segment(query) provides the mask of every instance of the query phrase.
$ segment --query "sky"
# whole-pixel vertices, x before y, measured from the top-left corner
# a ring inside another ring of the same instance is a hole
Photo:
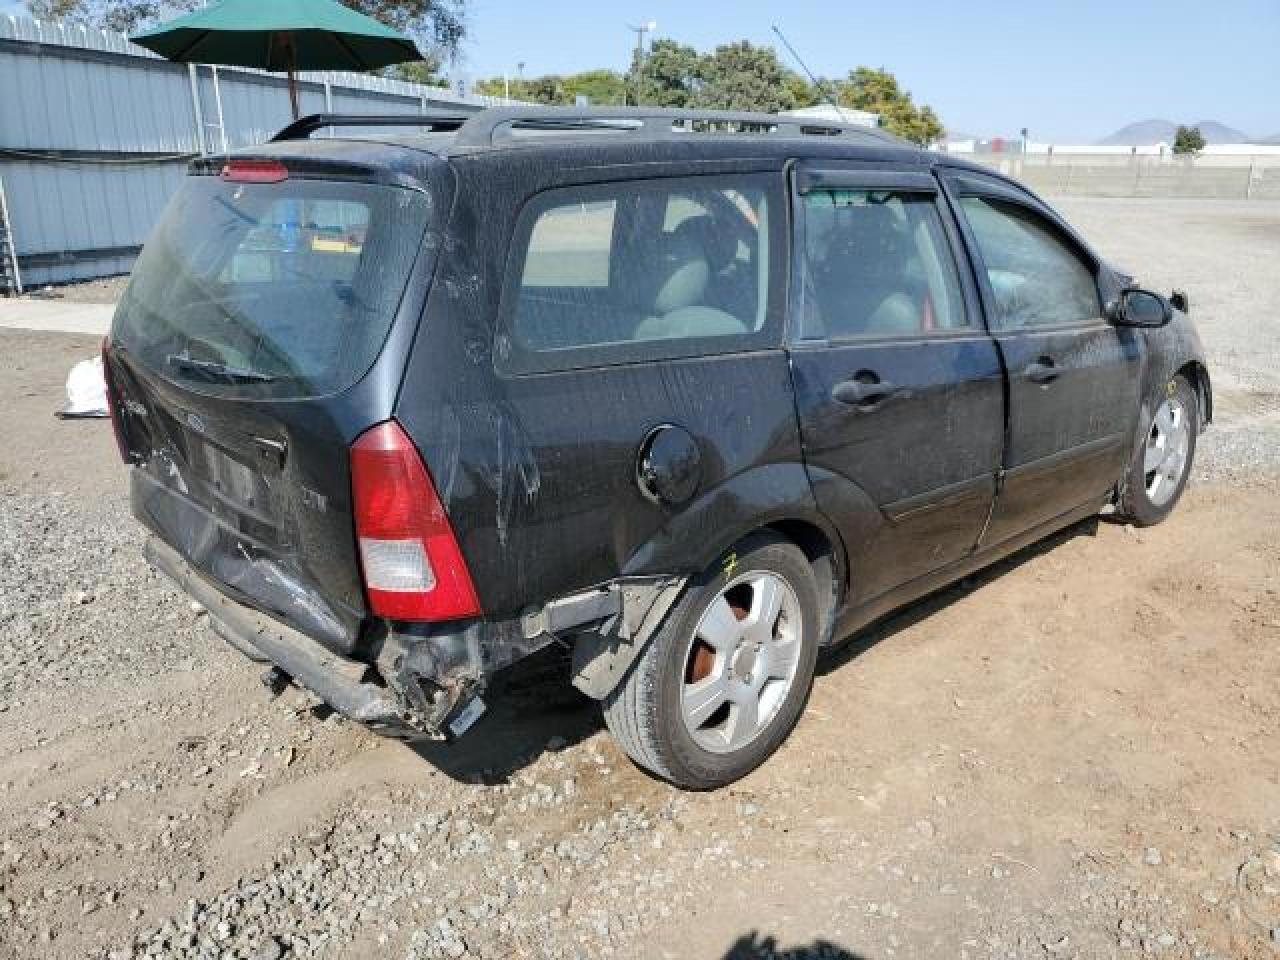
[[[1159,118],[1180,122],[1216,120],[1255,136],[1280,135],[1280,0],[1019,0],[923,0],[868,3],[816,0],[630,0],[621,6],[604,0],[541,0],[535,3],[470,0],[470,38],[465,46],[463,69],[477,77],[514,73],[522,60],[525,75],[572,72],[602,66],[626,69],[636,37],[626,26],[656,20],[657,34],[703,49],[740,39],[774,46],[789,66],[797,67],[769,30],[776,22],[815,74],[833,76],[859,65],[888,68],[917,101],[932,105],[949,128],[970,133],[1015,135],[1025,126],[1034,140],[1092,143],[1131,121]]]
[[[776,22],[815,73],[835,77],[858,65],[888,68],[918,102],[933,106],[949,129],[979,135],[1015,135],[1025,126],[1036,141],[1090,143],[1133,121],[1158,118],[1179,122],[1217,120],[1255,137],[1280,134],[1280,0],[966,0],[860,3],[850,0],[630,0],[621,6],[605,0],[468,0],[470,36],[463,49],[461,69],[473,78],[514,73],[523,61],[525,76],[607,67],[626,69],[636,37],[626,26],[656,20],[658,34],[703,49],[740,39],[775,46],[786,64],[797,67],[769,30]],[[22,9],[19,0],[0,0],[0,14]]]

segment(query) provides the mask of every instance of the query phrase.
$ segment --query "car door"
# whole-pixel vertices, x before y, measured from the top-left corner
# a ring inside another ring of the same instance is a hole
[[[853,489],[873,503],[880,516],[875,530],[847,530],[855,604],[962,558],[972,551],[988,518],[1001,459],[1004,419],[1002,370],[995,345],[984,329],[971,276],[958,265],[955,227],[932,174],[863,166],[799,167],[794,175],[796,324],[791,337],[791,360],[803,447],[819,505],[837,519]]]
[[[1107,323],[1099,283],[1100,263],[1050,211],[1016,187],[983,175],[964,173],[945,177],[975,264],[990,326],[1001,353],[1009,381],[1008,435],[999,494],[983,544],[995,544],[1046,523],[1092,499],[1103,497],[1121,476],[1135,425],[1140,354],[1134,334]]]

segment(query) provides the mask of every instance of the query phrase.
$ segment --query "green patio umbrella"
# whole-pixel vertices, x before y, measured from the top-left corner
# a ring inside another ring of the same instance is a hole
[[[392,28],[332,0],[222,0],[203,9],[131,36],[131,40],[172,61],[248,67],[288,73],[292,116],[299,117],[296,71],[302,70],[341,70],[368,71],[396,63],[421,60],[422,56],[412,40]]]

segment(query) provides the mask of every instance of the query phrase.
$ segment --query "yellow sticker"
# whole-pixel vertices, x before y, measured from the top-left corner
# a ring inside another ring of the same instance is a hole
[[[732,552],[725,557],[724,566],[724,573],[726,577],[732,578],[734,571],[736,568],[738,560],[736,552]]]
[[[311,251],[318,252],[355,254],[360,253],[360,246],[340,238],[330,238],[319,236],[313,236],[311,240]]]

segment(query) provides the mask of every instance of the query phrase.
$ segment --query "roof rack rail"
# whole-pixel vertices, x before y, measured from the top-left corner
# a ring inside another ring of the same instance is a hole
[[[378,127],[395,126],[420,127],[447,132],[457,130],[477,114],[452,114],[440,113],[376,115],[370,114],[338,114],[320,113],[301,117],[280,130],[271,138],[271,142],[305,139],[318,130],[335,126],[373,126]]]
[[[460,146],[484,146],[518,135],[518,131],[561,133],[633,133],[644,138],[666,138],[704,131],[792,137],[807,136],[848,136],[890,143],[902,142],[887,132],[857,124],[753,112],[632,107],[500,107],[487,109],[469,117],[458,131],[455,143]]]
[[[891,144],[906,144],[886,131],[857,124],[753,112],[632,107],[496,107],[469,114],[441,113],[371,115],[319,113],[302,117],[280,130],[271,140],[275,142],[309,138],[314,132],[327,127],[376,127],[399,126],[425,128],[433,132],[454,132],[457,146],[486,146],[518,137],[520,132],[574,134],[624,133],[650,139],[678,137],[701,132],[792,137],[814,136],[847,137]]]

